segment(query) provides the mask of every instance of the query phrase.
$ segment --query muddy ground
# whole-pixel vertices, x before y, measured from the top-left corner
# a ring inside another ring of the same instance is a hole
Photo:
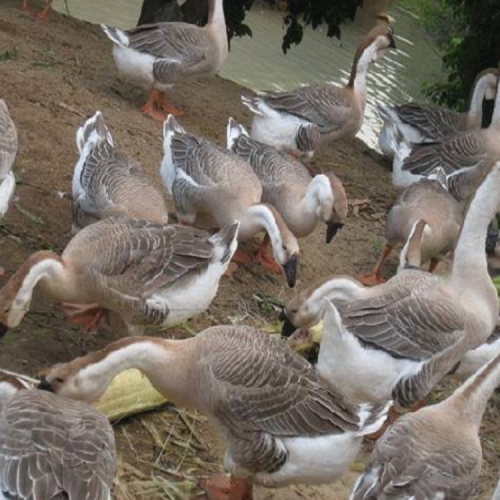
[[[162,155],[161,126],[138,112],[145,99],[143,93],[117,80],[110,44],[98,27],[52,13],[49,23],[41,23],[19,11],[11,0],[0,3],[0,97],[6,100],[18,128],[20,145],[15,170],[18,181],[16,198],[7,215],[0,223],[0,263],[7,270],[2,282],[33,252],[42,249],[62,250],[70,239],[70,192],[73,167],[77,159],[75,132],[86,116],[98,109],[102,111],[122,152],[138,160],[159,184],[158,170]],[[131,499],[190,498],[197,478],[222,469],[222,444],[204,417],[167,408],[115,424],[120,463],[115,499]],[[341,178],[352,203],[348,222],[329,247],[325,245],[324,227],[301,242],[301,261],[299,289],[333,273],[356,275],[369,269],[376,260],[383,244],[385,214],[397,195],[391,186],[389,165],[357,139],[336,143],[320,152],[310,166],[316,172],[333,171]],[[9,332],[0,344],[0,366],[33,375],[56,362],[62,362],[101,347],[118,338],[120,334],[100,333],[92,337],[66,324],[61,309],[36,292],[30,312],[19,328]],[[257,264],[240,268],[232,278],[223,277],[218,296],[208,312],[183,326],[160,334],[166,336],[185,336],[214,324],[237,323],[268,327],[277,321],[272,302],[284,301],[294,293],[286,287],[283,277],[266,274]],[[248,126],[251,114],[239,103],[241,94],[250,92],[227,80],[215,79],[179,85],[171,94],[173,102],[185,107],[186,115],[180,121],[189,130],[223,144],[227,117],[232,116]],[[485,419],[482,437],[485,460],[482,479],[475,499],[489,499],[500,467],[500,440],[497,433],[499,400],[496,396],[490,404]],[[300,486],[274,491],[257,488],[256,498],[326,500],[347,498],[356,476],[351,472],[336,484],[318,488]],[[386,269],[387,274],[393,273],[398,262],[394,255]],[[434,397],[442,397],[451,391],[452,384],[448,383]]]

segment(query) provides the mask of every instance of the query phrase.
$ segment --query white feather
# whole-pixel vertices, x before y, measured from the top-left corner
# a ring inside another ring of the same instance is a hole
[[[7,175],[0,183],[0,219],[4,216],[8,209],[10,203],[14,194],[16,185],[14,173],[11,170]]]

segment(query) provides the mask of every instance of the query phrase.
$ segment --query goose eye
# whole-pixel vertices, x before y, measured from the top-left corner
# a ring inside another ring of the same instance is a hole
[[[62,384],[64,383],[64,379],[60,378],[61,377],[57,377],[53,380],[57,383]]]

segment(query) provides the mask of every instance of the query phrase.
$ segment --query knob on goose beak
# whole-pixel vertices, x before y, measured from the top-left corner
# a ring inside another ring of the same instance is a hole
[[[289,337],[295,332],[296,328],[293,324],[285,314],[283,311],[283,320],[282,331],[281,333],[283,338],[287,338]]]
[[[299,261],[299,254],[293,254],[282,267],[283,267],[286,277],[288,285],[291,289],[295,286],[297,278],[298,265]]]
[[[0,323],[0,339],[7,333],[8,329],[8,327],[2,323]]]
[[[54,389],[50,382],[49,383],[45,377],[42,377],[39,384],[38,383],[37,389],[49,392],[54,393]]]
[[[338,230],[342,229],[345,225],[343,223],[335,222],[329,222],[327,226],[326,239],[326,243],[329,244],[335,236],[337,234]]]

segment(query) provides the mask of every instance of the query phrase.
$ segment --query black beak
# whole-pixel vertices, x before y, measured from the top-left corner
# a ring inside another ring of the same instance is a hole
[[[54,390],[51,384],[47,380],[45,377],[42,377],[40,382],[37,387],[38,390],[41,390],[49,392],[54,393]]]
[[[0,340],[8,331],[8,327],[2,323],[0,323]]]
[[[297,274],[299,259],[299,255],[294,253],[283,266],[284,271],[287,279],[288,286],[292,288],[295,286],[297,278]]]
[[[395,49],[397,48],[396,45],[393,35],[391,34],[389,38],[390,43],[389,44],[389,48]]]
[[[327,226],[326,239],[326,243],[329,244],[340,229],[342,229],[344,225],[343,223],[334,222],[330,222]]]
[[[291,322],[285,314],[283,314],[284,318],[283,317],[282,333],[282,337],[287,338],[289,337],[295,332],[296,328]]]

